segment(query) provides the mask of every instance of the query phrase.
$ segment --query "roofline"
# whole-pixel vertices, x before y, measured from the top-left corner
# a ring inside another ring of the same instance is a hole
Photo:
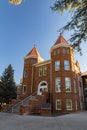
[[[81,76],[87,76],[87,71],[86,71],[82,73]]]
[[[29,56],[24,57],[24,60],[30,58],[38,58],[38,56],[31,55],[27,55]]]
[[[60,44],[54,45],[52,46],[50,50],[50,54],[52,50],[60,47],[68,47],[73,49],[73,46],[72,48],[70,44],[58,43]]]
[[[52,63],[51,62],[51,60],[45,60],[47,61],[40,62],[33,65],[34,66],[38,67],[44,65]]]

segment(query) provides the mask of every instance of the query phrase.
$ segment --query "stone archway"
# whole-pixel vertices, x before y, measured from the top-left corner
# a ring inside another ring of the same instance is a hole
[[[47,92],[48,90],[48,86],[46,81],[41,81],[38,86],[38,90],[37,95],[42,95],[42,92],[45,91]]]

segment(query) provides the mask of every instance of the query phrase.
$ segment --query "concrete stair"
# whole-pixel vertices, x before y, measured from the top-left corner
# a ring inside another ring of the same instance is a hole
[[[45,93],[42,95],[36,95],[35,98],[32,99],[31,97],[29,100],[29,105],[21,105],[20,110],[20,114],[23,115],[31,115],[34,114],[32,115],[41,114],[41,110],[43,113],[42,108],[42,104],[45,104],[45,107],[47,103],[48,105],[49,99],[49,93]],[[45,110],[46,110],[46,109],[45,108]]]
[[[50,112],[51,114],[51,109],[48,107],[50,103],[50,99],[49,101],[50,98],[49,93],[45,92],[41,95],[38,95],[35,93],[29,96],[28,96],[25,98],[23,100],[23,97],[21,101],[21,99],[15,100],[13,100],[10,104],[5,106],[4,108],[4,112],[10,112],[23,115],[31,115],[34,114],[32,115],[40,114],[38,115],[43,115],[44,112],[44,116],[45,115]],[[46,107],[43,107],[44,106]]]
[[[12,107],[12,113],[18,113],[19,115],[20,111],[20,106],[23,105],[28,105],[29,103],[29,99],[34,99],[36,97],[31,95],[27,97],[16,104]]]

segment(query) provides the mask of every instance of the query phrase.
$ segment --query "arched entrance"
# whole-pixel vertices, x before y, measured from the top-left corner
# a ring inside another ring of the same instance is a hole
[[[41,81],[38,86],[38,90],[37,95],[42,95],[42,93],[43,91],[48,92],[48,86],[46,81]]]

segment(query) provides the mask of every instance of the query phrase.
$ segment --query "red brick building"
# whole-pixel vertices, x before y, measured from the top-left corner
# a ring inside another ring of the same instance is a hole
[[[44,104],[48,104],[48,102],[51,106],[51,112],[56,113],[69,113],[79,111],[83,109],[83,99],[82,86],[82,82],[80,68],[78,61],[77,60],[75,64],[74,57],[74,51],[70,44],[66,41],[62,35],[60,33],[60,35],[57,40],[54,44],[50,49],[50,59],[45,61],[44,61],[36,47],[35,45],[32,50],[25,56],[24,60],[24,64],[23,77],[22,82],[20,87],[21,93],[20,92],[21,97],[26,97],[34,93],[35,93],[37,98],[38,96],[40,100],[40,96],[44,95],[48,94],[48,99],[46,96],[45,101],[46,102],[42,102],[42,106]]]

